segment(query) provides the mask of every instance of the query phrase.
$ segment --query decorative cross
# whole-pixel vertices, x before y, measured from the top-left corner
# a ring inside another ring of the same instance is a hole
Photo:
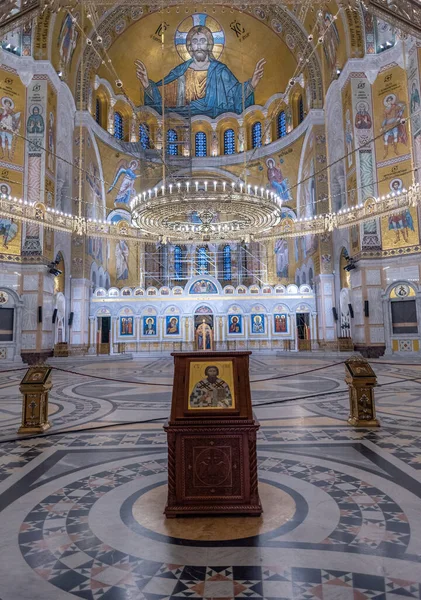
[[[36,404],[35,400],[31,400],[33,401],[29,404],[29,408],[31,408],[31,418],[33,419],[35,415],[34,414],[35,409],[37,406],[37,402]]]

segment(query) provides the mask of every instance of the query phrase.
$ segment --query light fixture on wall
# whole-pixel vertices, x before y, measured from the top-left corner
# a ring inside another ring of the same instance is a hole
[[[56,265],[60,262],[58,261],[54,261],[47,264],[48,272],[56,277],[62,274],[62,271],[56,268]]]
[[[353,270],[357,268],[356,267],[355,260],[346,253],[345,251],[343,255],[346,260],[348,264],[343,267],[344,270],[348,272],[349,272]]]

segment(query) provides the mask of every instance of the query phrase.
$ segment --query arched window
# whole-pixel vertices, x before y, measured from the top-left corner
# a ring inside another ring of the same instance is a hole
[[[146,150],[150,148],[150,139],[149,126],[146,124],[142,123],[140,124],[139,125],[139,139],[141,147]]]
[[[197,274],[204,275],[209,274],[209,260],[208,251],[207,247],[204,246],[197,248],[196,264],[197,262]]]
[[[231,281],[232,277],[231,252],[231,248],[229,245],[225,245],[223,249],[223,280],[227,281]]]
[[[177,146],[178,136],[176,130],[170,128],[167,132],[167,154],[172,156],[176,156],[178,153],[178,144]]]
[[[207,140],[206,133],[202,131],[200,131],[195,134],[195,156],[198,157],[203,157],[207,156]]]
[[[260,121],[256,121],[252,126],[251,134],[252,140],[252,148],[258,148],[262,146],[262,125]]]
[[[95,121],[99,124],[101,125],[101,102],[99,98],[96,98],[95,113]]]
[[[175,279],[180,281],[183,277],[183,254],[181,246],[175,246],[174,251],[174,267]]]
[[[278,138],[282,138],[286,136],[287,135],[286,122],[286,116],[285,111],[281,111],[278,115],[277,122],[277,136]]]
[[[233,129],[227,129],[224,133],[224,153],[225,155],[229,155],[234,154],[236,150],[235,143],[235,133]]]
[[[124,121],[123,117],[120,112],[115,111],[114,114],[114,136],[116,139],[123,140],[124,136]]]
[[[302,95],[300,95],[298,101],[298,122],[299,124],[303,122],[304,120],[304,104]]]

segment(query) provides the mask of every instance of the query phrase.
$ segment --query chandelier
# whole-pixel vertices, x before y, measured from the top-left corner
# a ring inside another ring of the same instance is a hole
[[[282,199],[270,190],[242,182],[210,181],[191,181],[181,180],[144,191],[133,198],[130,204],[133,224],[146,234],[171,242],[178,241],[199,240],[208,241],[213,238],[240,241],[250,239],[254,236],[269,231],[280,223]]]

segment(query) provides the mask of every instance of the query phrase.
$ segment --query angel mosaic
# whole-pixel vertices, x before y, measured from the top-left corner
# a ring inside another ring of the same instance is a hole
[[[135,172],[139,165],[138,160],[133,160],[128,163],[124,159],[117,168],[113,182],[107,193],[110,193],[117,185],[121,177],[123,176],[114,202],[114,206],[121,205],[128,205],[135,194],[134,184],[137,177],[140,177]]]

